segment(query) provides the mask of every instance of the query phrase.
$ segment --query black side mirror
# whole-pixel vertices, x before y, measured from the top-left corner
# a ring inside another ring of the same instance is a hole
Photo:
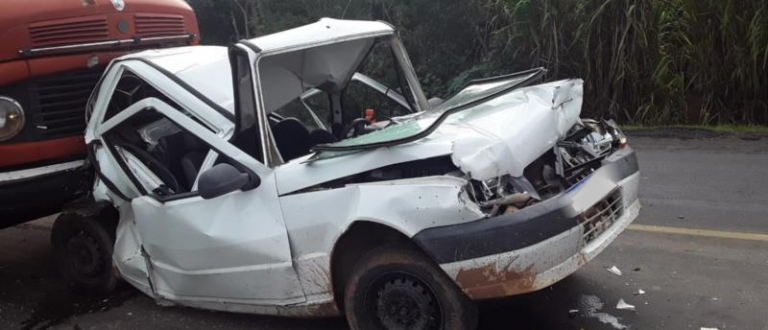
[[[242,189],[247,185],[250,186],[251,180],[249,175],[240,171],[230,164],[223,163],[217,165],[206,171],[201,175],[198,184],[198,190],[202,198],[207,199],[212,199]],[[259,180],[257,176],[256,180]]]

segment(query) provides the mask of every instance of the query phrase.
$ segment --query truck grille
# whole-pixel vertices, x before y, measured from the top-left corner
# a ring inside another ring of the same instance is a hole
[[[185,22],[183,16],[175,15],[149,14],[136,14],[134,18],[137,36],[142,37],[173,36],[186,34],[185,29]]]
[[[586,245],[597,238],[612,226],[623,214],[623,207],[621,191],[622,190],[618,189],[580,215],[578,220],[584,227],[583,239]]]
[[[85,108],[92,91],[95,87],[104,71],[103,67],[43,77],[32,82],[29,89],[31,104],[34,113],[32,121],[43,137],[48,138],[56,138],[74,135],[82,134],[85,128]]]
[[[33,48],[57,46],[86,43],[104,41],[109,39],[109,33],[108,24],[106,18],[90,18],[86,19],[78,18],[69,19],[45,22],[30,24],[28,27]]]

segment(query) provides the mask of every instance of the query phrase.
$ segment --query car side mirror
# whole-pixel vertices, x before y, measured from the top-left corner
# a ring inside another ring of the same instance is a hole
[[[203,173],[200,177],[198,184],[198,191],[203,199],[213,199],[244,188],[247,185],[252,187],[250,175],[241,171],[229,164],[223,163],[214,166]],[[256,180],[260,181],[257,176]]]

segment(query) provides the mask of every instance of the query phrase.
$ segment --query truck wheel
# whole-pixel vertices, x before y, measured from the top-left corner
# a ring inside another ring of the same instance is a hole
[[[102,293],[111,291],[116,285],[118,279],[112,267],[113,240],[103,225],[94,219],[79,216],[72,214],[61,214],[54,224],[51,236],[51,243],[57,268],[66,281],[78,288]]]
[[[386,246],[373,251],[361,259],[355,266],[351,279],[347,282],[344,294],[345,310],[350,327],[354,330],[362,329],[391,330],[472,330],[477,328],[477,308],[439,267],[418,251],[401,247]]]

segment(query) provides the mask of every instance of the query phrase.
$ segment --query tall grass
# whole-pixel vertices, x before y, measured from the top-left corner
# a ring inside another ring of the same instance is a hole
[[[275,31],[314,21],[323,16],[359,19],[379,19],[389,21],[399,28],[427,93],[444,95],[456,89],[469,79],[540,66],[548,67],[550,79],[580,77],[586,80],[585,114],[593,116],[608,115],[628,123],[654,125],[665,124],[737,124],[768,125],[768,0],[293,0],[230,0],[240,3],[253,2],[249,29],[256,35]],[[190,0],[193,5],[202,4],[224,6],[223,2],[208,0]],[[224,11],[198,10],[198,15],[220,15],[229,11],[225,6]],[[203,37],[207,29],[220,30],[219,26],[202,25]]]
[[[555,77],[580,76],[586,80],[587,112],[596,115],[608,114],[628,122],[644,124],[753,124],[768,125],[768,8],[768,0],[583,0],[555,1],[507,0],[495,11],[504,13],[504,22],[498,30],[503,47],[499,61],[521,60],[532,65],[547,65]]]

